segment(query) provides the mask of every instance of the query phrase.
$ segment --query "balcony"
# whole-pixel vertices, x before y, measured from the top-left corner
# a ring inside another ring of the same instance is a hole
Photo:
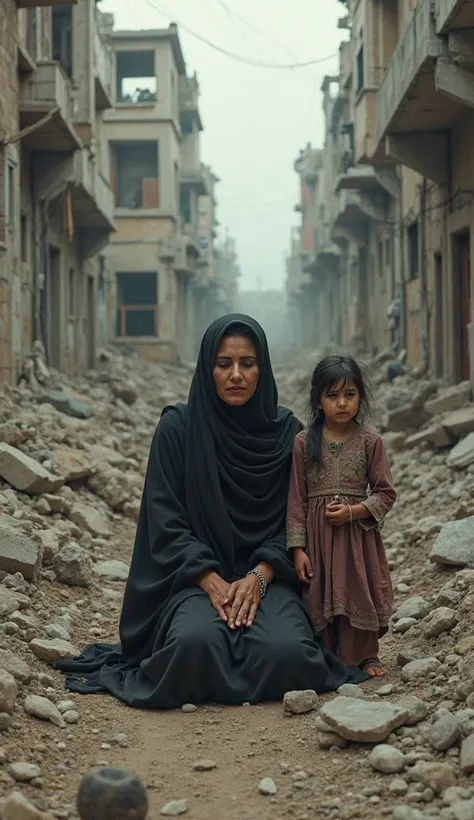
[[[39,62],[36,70],[23,79],[20,86],[20,124],[22,129],[31,128],[31,133],[26,133],[23,139],[24,146],[34,152],[71,152],[81,147],[81,142],[72,125],[72,116],[73,110],[69,80],[61,65],[55,61]]]
[[[376,102],[376,141],[384,145],[385,152],[393,159],[440,184],[445,184],[449,177],[448,158],[449,154],[447,132],[466,110],[474,106],[474,62],[472,56],[474,44],[471,32],[454,31],[446,38],[436,35],[437,26],[447,20],[446,13],[451,8],[453,20],[454,7],[462,8],[459,3],[438,0],[438,18],[432,14],[432,0],[418,0],[405,34],[397,48],[380,86]],[[466,9],[474,4],[464,3]]]
[[[351,190],[342,190],[339,196],[337,211],[333,225],[332,236],[332,241],[339,243],[342,239],[343,243],[349,240],[361,245],[366,244],[368,222],[370,217],[363,205],[360,194]]]
[[[98,23],[96,20],[93,44],[94,54],[95,91],[96,107],[99,110],[104,110],[113,107],[112,85],[113,63],[113,58],[112,49],[100,31]]]
[[[188,241],[186,237],[180,234],[175,237],[175,254],[174,267],[177,272],[190,277],[195,275],[196,271],[195,260],[190,255],[188,251]]]
[[[340,48],[340,85],[343,90],[348,90],[351,86],[353,72],[354,56],[354,40],[349,40],[349,41],[341,43]]]
[[[95,162],[91,160],[89,152],[85,150],[76,151],[73,160],[73,172],[68,181],[68,189],[70,194],[73,220],[74,227],[81,229],[81,236],[83,254],[86,258],[98,252],[107,244],[111,232],[115,230],[114,217],[114,199],[112,189],[108,183],[95,167]]]
[[[20,8],[50,7],[54,8],[59,6],[66,5],[76,5],[79,0],[17,0],[17,7]]]
[[[437,0],[436,5],[435,17],[436,23],[436,30],[438,34],[445,34],[454,29],[468,29],[474,27],[474,4],[465,0]]]
[[[183,167],[180,172],[180,185],[195,189],[197,195],[208,195],[211,193],[209,189],[207,179],[201,168],[198,170],[189,170]]]

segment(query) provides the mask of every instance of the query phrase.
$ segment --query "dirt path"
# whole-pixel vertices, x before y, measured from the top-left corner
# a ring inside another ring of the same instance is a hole
[[[345,819],[361,817],[378,818],[391,813],[395,797],[388,791],[391,779],[374,773],[366,762],[368,749],[355,745],[343,750],[319,750],[313,715],[287,718],[280,704],[226,708],[213,706],[201,707],[194,713],[134,711],[108,696],[73,696],[80,718],[78,724],[61,730],[20,715],[8,745],[8,760],[25,759],[41,766],[41,781],[35,786],[25,785],[24,790],[40,807],[51,810],[59,820],[74,814],[74,799],[80,779],[90,768],[101,764],[123,767],[136,772],[147,786],[150,800],[150,818],[157,818],[163,805],[172,800],[187,799],[189,808],[186,816],[195,820],[238,820],[294,817],[298,819],[325,816]],[[77,588],[66,589],[58,584],[41,585],[44,596],[52,610],[65,605],[71,611],[80,613],[74,635],[76,645],[82,646],[93,639],[100,623],[100,641],[115,641],[120,602],[104,596],[103,586],[96,581],[86,596]],[[41,675],[47,674],[44,684],[54,689],[54,700],[69,698],[64,692],[62,675],[51,671],[43,664],[32,660],[27,648],[19,643],[16,648]],[[105,556],[128,560],[134,525],[122,519],[111,542],[115,551]],[[403,691],[395,662],[401,638],[391,635],[384,643],[384,656],[388,663],[389,675],[382,683],[393,683],[396,691]],[[258,793],[258,782],[265,777],[271,777],[279,788],[276,796],[264,797]],[[199,759],[212,759],[217,765],[212,772],[195,772],[192,767]],[[0,784],[11,785],[8,775],[0,770]],[[107,583],[106,589],[122,590],[122,583]],[[440,587],[445,580],[441,575],[429,582]],[[374,691],[379,683],[368,683],[365,688]],[[422,696],[427,693],[409,689]]]

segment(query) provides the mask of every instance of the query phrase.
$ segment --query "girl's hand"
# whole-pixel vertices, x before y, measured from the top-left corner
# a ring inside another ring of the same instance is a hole
[[[332,503],[327,506],[325,515],[329,522],[334,526],[341,526],[351,518],[348,504]]]
[[[292,551],[295,568],[300,581],[306,584],[310,584],[313,574],[311,562],[303,548],[294,548]]]
[[[260,583],[258,578],[255,574],[251,574],[231,584],[224,603],[224,607],[230,609],[228,621],[228,625],[231,630],[241,626],[250,627],[254,620],[261,601],[260,588]]]

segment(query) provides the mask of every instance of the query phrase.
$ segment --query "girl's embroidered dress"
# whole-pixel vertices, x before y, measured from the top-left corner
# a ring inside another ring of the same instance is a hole
[[[382,439],[375,431],[357,426],[343,443],[332,443],[322,439],[322,461],[320,469],[308,463],[306,457],[307,431],[299,433],[295,439],[287,518],[287,542],[289,548],[302,547],[307,550],[313,569],[313,579],[304,594],[314,629],[331,643],[332,625],[339,622],[339,635],[346,647],[339,645],[339,653],[346,663],[361,663],[369,654],[359,658],[346,656],[358,653],[357,643],[362,654],[372,647],[376,654],[378,636],[386,632],[392,610],[393,596],[390,574],[380,533],[385,517],[395,502],[396,495]],[[353,504],[364,503],[372,517],[334,527],[325,518],[327,504],[336,500]],[[364,636],[360,633],[349,635],[354,630],[374,634]]]

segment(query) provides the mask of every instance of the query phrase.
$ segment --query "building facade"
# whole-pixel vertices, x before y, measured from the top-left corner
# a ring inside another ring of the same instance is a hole
[[[466,0],[348,0],[346,17],[339,24],[348,30],[348,39],[341,44],[339,75],[326,78],[323,87],[326,128],[322,177],[333,177],[325,182],[327,202],[335,195],[335,209],[328,221],[315,214],[315,229],[329,230],[331,240],[339,249],[338,275],[327,275],[325,289],[314,268],[311,275],[317,291],[316,302],[331,319],[330,331],[323,327],[323,340],[333,336],[338,344],[374,353],[390,347],[406,349],[408,364],[420,366],[451,382],[474,378],[474,350],[471,295],[472,291],[471,234],[474,224],[471,146],[474,135],[473,99],[474,57],[474,1]],[[322,243],[315,237],[313,253],[318,260]]]
[[[188,77],[176,25],[171,25],[167,30],[111,31],[115,76],[114,107],[106,113],[105,128],[110,154],[112,187],[114,191],[116,231],[107,253],[107,266],[111,285],[109,297],[110,335],[118,342],[129,344],[151,361],[190,360],[195,356],[199,339],[211,313],[214,293],[215,186],[218,178],[201,162],[200,135],[203,128],[199,109],[199,87],[196,75]]]
[[[0,385],[15,382],[21,375],[24,359],[37,339],[44,344],[49,365],[72,375],[94,365],[97,346],[106,341],[106,292],[103,251],[114,228],[113,204],[106,150],[103,140],[103,113],[111,104],[111,52],[104,26],[104,16],[97,10],[94,0],[83,0],[67,6],[51,0],[47,6],[35,7],[30,0],[0,0],[0,213]]]

